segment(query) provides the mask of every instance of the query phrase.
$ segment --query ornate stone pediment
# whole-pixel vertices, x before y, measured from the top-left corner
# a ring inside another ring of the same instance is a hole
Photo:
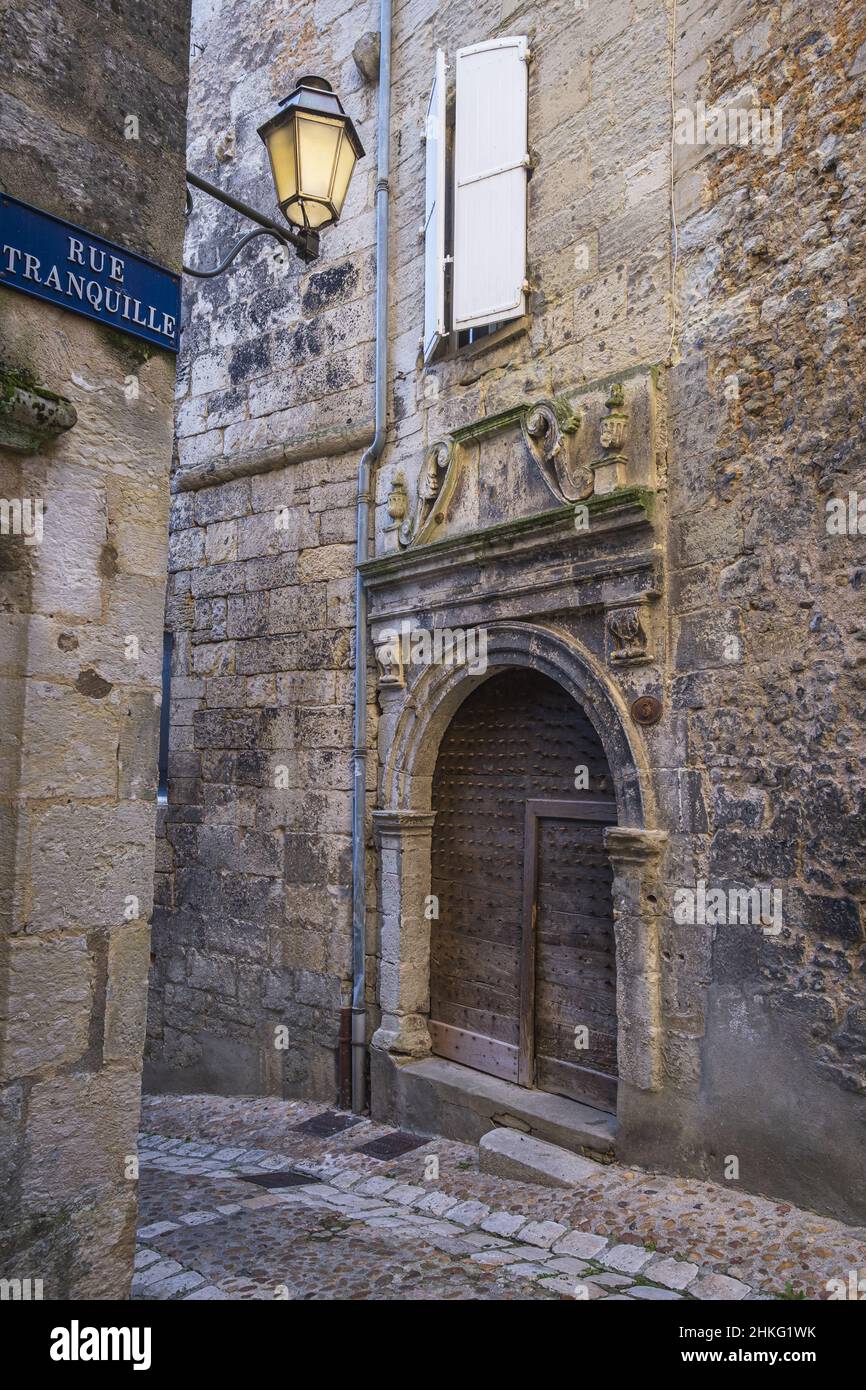
[[[452,431],[426,450],[414,487],[405,485],[402,468],[394,480],[388,502],[390,545],[404,550],[464,532],[475,531],[538,514],[564,504],[577,504],[631,487],[655,489],[667,453],[664,399],[658,368],[635,368],[618,378],[607,378],[563,394],[522,403]],[[411,467],[407,462],[404,473],[411,477]]]

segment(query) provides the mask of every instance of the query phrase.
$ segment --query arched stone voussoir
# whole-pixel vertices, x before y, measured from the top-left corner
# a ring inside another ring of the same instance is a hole
[[[532,669],[549,677],[567,691],[586,714],[601,740],[613,778],[620,826],[643,827],[648,824],[651,780],[643,748],[628,728],[627,704],[595,658],[567,632],[530,623],[509,623],[487,627],[487,669],[483,674],[470,672],[465,665],[427,665],[411,677],[384,768],[381,803],[384,810],[430,811],[432,779],[441,740],[456,710],[473,690],[490,678],[511,668]]]

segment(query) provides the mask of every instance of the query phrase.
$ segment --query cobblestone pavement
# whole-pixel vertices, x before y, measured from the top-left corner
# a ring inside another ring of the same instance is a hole
[[[781,1203],[704,1183],[599,1163],[597,1176],[568,1191],[493,1178],[478,1171],[478,1149],[435,1137],[397,1158],[380,1159],[357,1152],[361,1145],[395,1132],[363,1120],[326,1139],[295,1127],[330,1112],[322,1104],[203,1096],[145,1097],[140,1155],[140,1219],[134,1299],[588,1299],[621,1300],[828,1298],[827,1280],[866,1274],[866,1232]],[[312,1182],[270,1190],[262,1185],[287,1172],[302,1172]]]

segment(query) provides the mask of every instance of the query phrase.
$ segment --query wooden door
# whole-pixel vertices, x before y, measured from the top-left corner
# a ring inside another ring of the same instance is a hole
[[[604,827],[616,821],[615,804],[601,797],[567,802],[531,800],[526,805],[522,965],[522,1018],[519,1081],[611,1112],[616,1110],[617,1034],[615,947],[612,914],[612,872],[603,839]]]
[[[434,1052],[499,1077],[568,1094],[574,1094],[573,1058],[565,1044],[583,1018],[572,1018],[593,986],[586,965],[565,958],[581,948],[584,909],[569,905],[570,897],[602,892],[596,840],[605,821],[594,819],[582,842],[567,815],[556,822],[541,816],[542,839],[532,838],[533,869],[530,910],[540,887],[535,917],[543,926],[540,952],[525,932],[528,803],[604,804],[603,816],[614,820],[609,770],[600,741],[585,714],[556,682],[530,671],[517,670],[496,675],[476,689],[458,710],[441,744],[433,785],[434,826],[431,887],[438,900],[438,916],[431,924],[431,1032]],[[590,789],[575,792],[576,769],[587,767]],[[532,983],[531,1017],[526,1004],[530,979]],[[535,979],[538,968],[541,995],[535,999]],[[595,948],[583,941],[584,956]]]

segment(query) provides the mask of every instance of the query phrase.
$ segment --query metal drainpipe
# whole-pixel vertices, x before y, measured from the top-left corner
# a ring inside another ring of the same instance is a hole
[[[388,314],[389,251],[392,0],[380,0],[380,46],[376,206],[376,346],[375,375],[375,435],[371,445],[362,456],[358,477],[356,566],[368,559],[372,470],[384,450],[387,422]],[[362,574],[356,567],[355,585],[355,673],[353,745],[352,900],[353,995],[352,1002],[352,1110],[358,1114],[366,1109],[366,864],[365,823],[367,748],[367,600]]]

